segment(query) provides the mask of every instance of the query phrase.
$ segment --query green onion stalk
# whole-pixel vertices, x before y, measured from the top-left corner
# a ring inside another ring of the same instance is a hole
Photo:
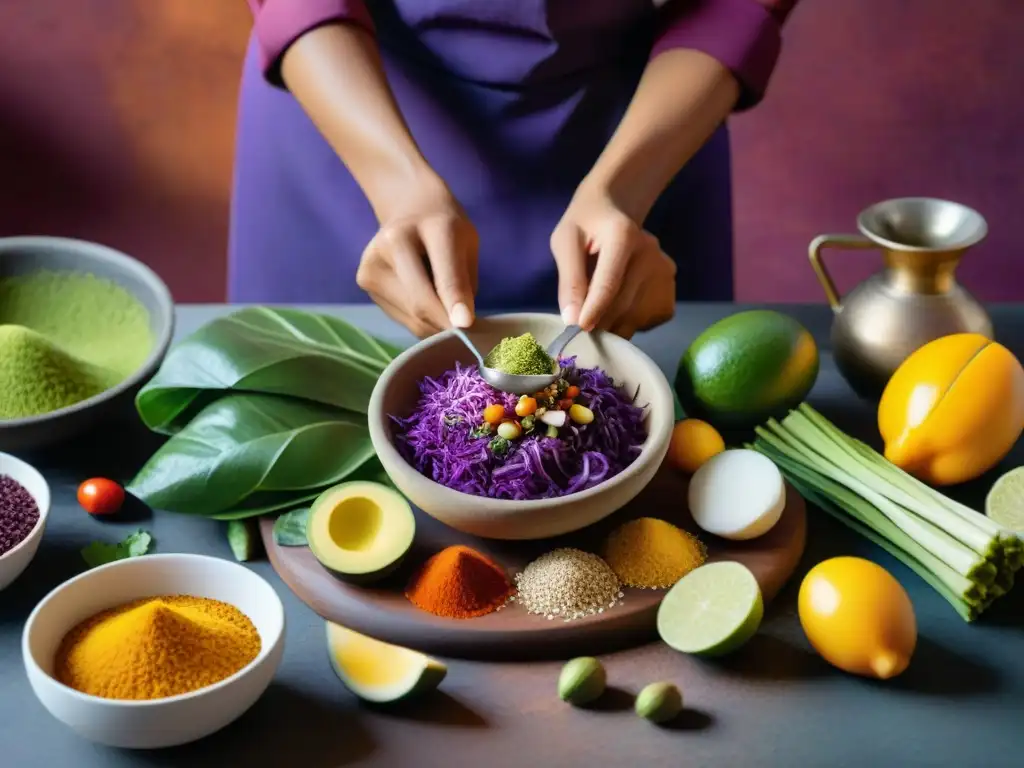
[[[1015,573],[1024,563],[1024,547],[1017,536],[1003,529],[986,516],[946,496],[897,467],[865,443],[848,436],[805,402],[779,422],[773,419],[757,429],[755,442],[749,446],[771,459],[801,495],[844,524],[883,548],[910,568],[948,601],[965,621],[972,621],[1012,587]]]

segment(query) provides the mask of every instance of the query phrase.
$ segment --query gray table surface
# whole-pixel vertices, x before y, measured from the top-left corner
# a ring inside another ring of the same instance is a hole
[[[218,523],[161,513],[133,522],[104,523],[86,517],[74,502],[77,483],[94,474],[128,479],[155,444],[141,429],[128,425],[84,440],[38,462],[54,489],[54,507],[41,549],[26,573],[0,596],[0,767],[116,766],[521,766],[806,766],[1024,766],[1024,736],[1020,732],[1024,699],[1024,600],[1019,593],[977,625],[967,625],[917,577],[889,557],[812,508],[807,553],[796,576],[768,613],[761,633],[736,656],[719,663],[698,663],[656,643],[605,657],[612,683],[619,689],[599,712],[578,711],[556,701],[554,690],[559,664],[489,664],[452,661],[441,693],[396,709],[367,708],[345,690],[328,667],[321,620],[283,585],[265,561],[251,566],[276,587],[286,606],[288,626],[284,661],[268,693],[235,724],[194,745],[156,752],[118,751],[86,743],[50,716],[32,695],[23,669],[19,636],[30,609],[50,590],[83,568],[77,550],[95,538],[114,540],[140,524],[154,534],[160,552],[192,552],[231,557]],[[809,650],[794,609],[799,577],[817,561],[839,554],[865,555],[888,567],[907,587],[917,612],[921,640],[906,675],[883,684],[849,677],[829,667]],[[835,370],[827,344],[828,311],[823,307],[786,307],[812,330],[822,348],[822,371],[810,400],[852,434],[873,437],[873,410],[855,400]],[[736,306],[686,305],[671,323],[637,340],[669,374],[687,343],[712,321],[735,310]],[[673,729],[657,729],[633,716],[628,693],[661,678],[678,682],[694,711]],[[411,339],[373,307],[325,308],[383,337],[404,343]],[[1024,307],[992,307],[999,338],[1019,355],[1024,355]],[[227,309],[223,307],[185,306],[179,310],[179,336]],[[954,493],[963,501],[980,505],[992,475]],[[1001,468],[1024,464],[1024,440]]]

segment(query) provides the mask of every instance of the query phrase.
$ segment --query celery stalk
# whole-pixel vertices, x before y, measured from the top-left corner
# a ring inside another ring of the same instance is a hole
[[[980,612],[978,608],[969,604],[960,598],[952,591],[925,566],[883,536],[846,514],[843,509],[826,497],[818,494],[813,487],[794,478],[789,479],[803,496],[843,524],[865,537],[902,562],[936,590],[957,612],[965,621],[970,622],[976,619]]]
[[[870,529],[877,535],[870,537],[874,542],[877,536],[891,544],[886,551],[898,550],[914,561],[917,567],[908,564],[934,587],[936,582],[943,584],[943,595],[967,603],[977,595],[976,585],[963,575],[955,571],[902,531],[868,503],[840,484],[821,474],[781,454],[769,445],[762,445],[759,440],[753,446],[776,463],[794,485],[806,496],[800,488],[813,487],[816,498],[825,497],[840,510],[848,516],[854,518],[861,527]],[[921,574],[918,567],[927,571],[931,575],[927,578]]]
[[[847,438],[833,426],[824,427],[812,418],[799,410],[790,413],[783,422],[783,427],[805,442],[838,467],[879,494],[913,513],[984,557],[993,553],[997,547],[995,537],[986,534],[973,524],[949,512],[945,507],[915,493],[909,492],[899,485],[893,483],[888,472],[882,472],[846,443]]]
[[[818,497],[813,488],[799,481],[793,481],[795,487],[813,503],[824,511],[855,531],[870,542],[876,544],[912,570],[947,601],[965,622],[973,622],[981,612],[979,607],[966,602],[954,594],[924,565],[902,550],[883,536],[860,522],[856,519],[845,514],[843,509],[826,497]]]
[[[832,462],[829,456],[822,453],[828,446],[815,445],[813,436],[802,435],[796,431],[769,421],[769,426],[789,433],[795,439],[789,443],[800,442],[799,455],[814,469],[824,476],[832,478],[855,493],[884,515],[910,538],[915,540],[961,575],[968,577],[980,572],[985,559],[940,529],[912,514]],[[767,440],[771,435],[765,429],[757,428],[757,435]]]
[[[849,437],[807,404],[802,404],[796,413],[809,421],[821,432],[829,437],[855,460],[866,459],[878,474],[882,475],[887,482],[921,507],[910,505],[898,498],[892,497],[894,501],[922,515],[930,516],[936,512],[926,504],[930,500],[959,519],[955,521],[944,515],[942,527],[969,546],[986,555],[993,544],[993,540],[1001,531],[1000,527],[984,515],[940,493],[890,462],[863,442]],[[963,538],[957,532],[962,531]]]

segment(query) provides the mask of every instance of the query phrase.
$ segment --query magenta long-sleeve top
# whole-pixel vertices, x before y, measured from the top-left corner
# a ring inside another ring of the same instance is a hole
[[[467,210],[481,235],[481,275],[498,274],[501,280],[481,279],[480,306],[554,307],[556,280],[547,240],[576,187],[611,135],[648,60],[673,47],[703,51],[733,72],[743,89],[738,109],[750,108],[763,97],[780,52],[782,26],[797,0],[378,0],[248,0],[256,20],[243,78],[232,211],[230,294],[237,301],[365,301],[354,283],[355,265],[377,225],[362,192],[280,82],[279,62],[286,49],[305,32],[327,23],[356,24],[377,37],[394,95],[421,149]],[[678,264],[679,298],[729,299],[732,291],[730,171],[727,133],[724,126],[677,176],[644,223]]]

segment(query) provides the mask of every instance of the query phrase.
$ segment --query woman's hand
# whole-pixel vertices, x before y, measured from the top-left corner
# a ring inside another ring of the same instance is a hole
[[[366,29],[354,24],[323,24],[305,33],[286,50],[281,63],[282,79],[364,191],[381,228],[363,252],[356,276],[357,283],[387,314],[423,338],[450,325],[471,326],[477,279],[477,232],[444,183],[430,168],[411,135],[389,87],[375,39]]]
[[[478,276],[478,234],[462,208],[444,185],[438,182],[420,185],[382,217],[380,230],[363,252],[356,276],[357,283],[390,317],[404,325],[418,337],[423,338],[450,326],[467,327],[472,324]]]
[[[670,181],[730,114],[740,94],[739,82],[727,67],[701,51],[678,48],[658,53],[648,65],[621,123],[577,192],[552,237],[551,245],[559,270],[559,300],[567,323],[578,317],[579,324],[586,330],[598,325],[625,336],[669,320],[674,313],[676,265],[661,251],[656,240],[636,222],[643,222]],[[598,257],[589,277],[594,254]]]
[[[615,204],[604,190],[589,188],[585,182],[578,190],[551,237],[551,246],[559,274],[559,302],[566,324],[577,322],[585,331],[600,327],[628,339],[636,332],[654,327],[671,319],[674,313],[676,265],[661,249],[656,238],[644,230]]]

